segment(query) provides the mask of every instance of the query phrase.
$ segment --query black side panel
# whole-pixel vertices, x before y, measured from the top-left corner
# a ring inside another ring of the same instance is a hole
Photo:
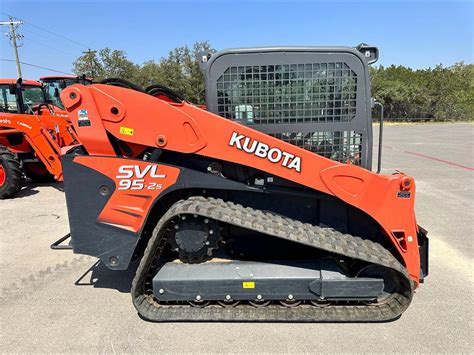
[[[139,235],[132,232],[97,222],[97,218],[115,189],[115,184],[111,179],[87,167],[73,162],[74,155],[64,155],[62,159],[65,192],[71,233],[71,237],[74,253],[83,254],[99,257],[111,269],[123,270],[127,268]],[[100,192],[100,186],[107,186],[111,193],[107,196],[103,196]]]
[[[123,229],[97,222],[98,217],[115,190],[115,182],[108,177],[92,169],[73,162],[75,155],[71,154],[62,157],[64,180],[64,186],[66,197],[73,249],[75,253],[99,257],[109,269],[122,270],[127,269],[142,231],[136,233]],[[182,168],[177,182],[160,195],[155,204],[170,192],[190,188],[213,188],[223,190],[255,190],[243,184],[238,183],[212,175],[198,172]],[[107,187],[110,192],[106,197],[100,193],[101,187]],[[124,163],[131,161],[127,159]]]

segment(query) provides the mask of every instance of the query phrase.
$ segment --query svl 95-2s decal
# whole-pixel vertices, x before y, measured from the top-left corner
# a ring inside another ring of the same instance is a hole
[[[166,178],[166,174],[159,174],[157,170],[158,170],[158,165],[148,165],[141,167],[138,165],[123,165],[118,168],[118,174],[115,178],[119,179],[119,183],[118,190],[143,190],[141,189],[153,190],[162,189],[163,185],[161,183],[153,182],[149,182],[145,183],[145,179],[147,175],[151,178],[162,179]]]

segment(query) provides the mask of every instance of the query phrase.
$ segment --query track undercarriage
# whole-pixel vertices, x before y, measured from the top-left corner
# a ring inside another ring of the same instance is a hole
[[[154,321],[196,320],[209,321],[385,321],[397,318],[410,304],[413,288],[405,269],[388,250],[374,242],[338,232],[334,229],[315,226],[270,213],[249,208],[212,198],[192,197],[174,204],[160,220],[145,251],[133,282],[132,293],[134,305],[143,318]],[[233,238],[225,232],[235,225],[255,234],[273,237],[288,242],[287,260],[273,260],[269,244],[268,250],[261,250],[259,259],[248,260],[245,254],[235,252]],[[305,255],[299,256],[291,255],[291,244],[305,247]]]

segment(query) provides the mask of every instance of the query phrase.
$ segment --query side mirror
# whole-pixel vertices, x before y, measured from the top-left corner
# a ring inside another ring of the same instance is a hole
[[[9,84],[9,93],[12,95],[16,95],[17,89],[16,91],[17,87],[16,89],[16,84]]]
[[[59,86],[61,89],[65,89],[67,86],[65,80],[60,80],[59,82]]]

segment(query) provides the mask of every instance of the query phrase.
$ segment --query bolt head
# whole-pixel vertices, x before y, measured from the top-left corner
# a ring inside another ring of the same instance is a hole
[[[211,230],[209,232],[210,235],[214,234],[214,232],[215,231]]]
[[[227,300],[231,300],[231,296],[230,295],[226,295],[225,298]]]
[[[293,300],[294,298],[295,297],[291,294],[289,294],[288,297],[289,300]]]
[[[106,186],[104,185],[100,187],[100,194],[104,196],[107,196],[109,193],[109,188]]]
[[[199,301],[203,298],[199,295],[196,295],[195,299],[198,301]]]
[[[162,294],[164,293],[164,289],[159,289],[159,293]]]
[[[260,295],[257,295],[257,300],[262,300],[262,295],[258,294]]]

